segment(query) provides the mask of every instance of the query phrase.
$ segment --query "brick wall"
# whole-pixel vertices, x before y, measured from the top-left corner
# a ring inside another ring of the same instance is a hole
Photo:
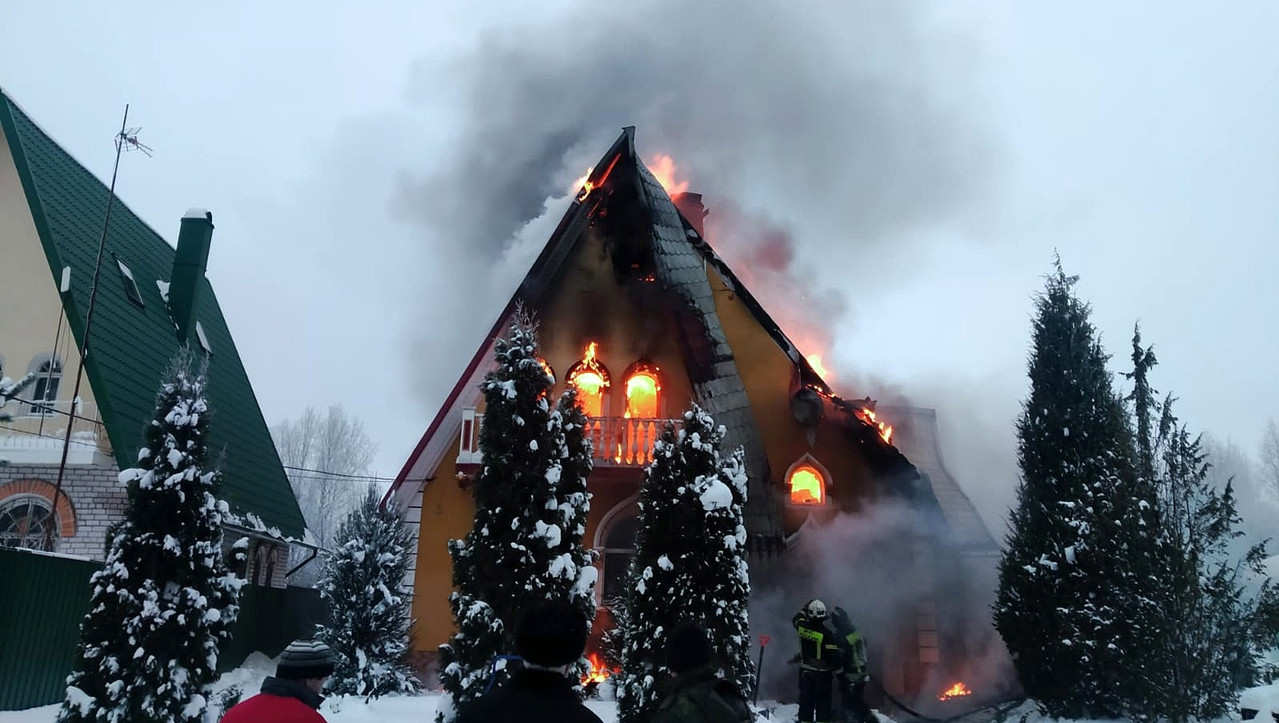
[[[96,560],[103,560],[107,527],[123,518],[127,503],[126,490],[118,481],[118,471],[114,464],[68,465],[63,477],[62,494],[67,500],[59,504],[59,522],[62,534],[57,544],[57,552],[86,556]],[[7,498],[20,494],[36,494],[51,502],[58,472],[58,465],[12,465],[0,467],[0,505]],[[68,503],[73,519],[69,521],[64,518]]]

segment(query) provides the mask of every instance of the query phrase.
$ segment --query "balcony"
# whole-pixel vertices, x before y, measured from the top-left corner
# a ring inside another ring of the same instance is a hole
[[[650,418],[599,417],[587,419],[586,435],[592,445],[595,467],[644,467],[652,461],[652,447],[666,425],[677,420]],[[458,465],[478,465],[483,462],[478,443],[483,414],[472,408],[463,409]]]
[[[11,418],[0,422],[0,459],[12,464],[58,464],[61,460],[64,442],[72,405],[71,401],[35,402],[15,399],[4,407],[0,412],[11,414]],[[67,455],[67,464],[91,464],[97,451],[111,455],[96,405],[83,403],[78,406]]]

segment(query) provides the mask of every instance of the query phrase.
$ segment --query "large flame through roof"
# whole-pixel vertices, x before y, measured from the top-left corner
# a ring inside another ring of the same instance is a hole
[[[649,169],[671,197],[687,192],[690,184],[687,180],[676,181],[677,165],[671,156],[663,154],[657,154],[648,165]]]

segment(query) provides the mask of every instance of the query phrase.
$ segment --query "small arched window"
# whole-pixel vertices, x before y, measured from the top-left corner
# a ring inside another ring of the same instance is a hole
[[[46,355],[42,358],[38,357],[31,365],[31,371],[36,375],[31,390],[31,397],[30,414],[48,414],[54,411],[52,404],[57,400],[63,369],[62,363],[56,356]]]
[[[626,404],[625,417],[639,419],[655,419],[660,417],[660,397],[661,387],[658,367],[645,359],[641,359],[628,369],[625,376],[625,384]]]
[[[790,467],[786,476],[786,481],[789,503],[798,506],[816,506],[826,504],[830,479],[829,474],[811,455],[806,455]]]
[[[608,371],[597,358],[598,343],[590,342],[584,351],[583,358],[570,368],[567,375],[567,382],[577,389],[579,401],[585,414],[589,417],[604,417],[606,393],[611,384]]]
[[[635,540],[638,529],[638,517],[633,514],[616,522],[610,527],[604,540],[603,557],[604,564],[603,593],[602,598],[606,605],[624,595],[629,565],[635,553]]]

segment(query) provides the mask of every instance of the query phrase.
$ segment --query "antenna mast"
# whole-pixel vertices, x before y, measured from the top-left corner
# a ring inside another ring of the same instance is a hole
[[[129,107],[126,103],[120,131],[114,137],[116,152],[106,208],[85,318],[85,324],[80,347],[80,355],[61,456],[51,509],[45,521],[45,531],[44,549],[53,551],[53,537],[55,517],[64,479],[70,444],[78,409],[85,363],[90,351],[90,336],[101,269],[115,197],[115,187],[122,153],[126,150],[138,150],[150,157],[152,149],[139,141],[137,136],[141,129],[126,127]]]

